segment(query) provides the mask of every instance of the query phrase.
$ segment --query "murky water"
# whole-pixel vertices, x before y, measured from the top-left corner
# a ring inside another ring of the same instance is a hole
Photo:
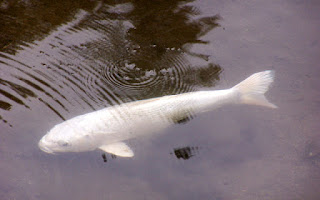
[[[316,1],[196,1],[116,1],[112,2],[92,1],[31,1],[4,1],[0,3],[0,131],[0,199],[318,199],[320,195],[318,188],[320,181],[320,111],[320,71],[319,64],[320,4]],[[136,154],[133,158],[119,158],[99,151],[50,155],[40,151],[37,145],[40,138],[54,125],[72,117],[106,107],[136,100],[201,90],[229,88],[253,73],[273,68],[276,72],[276,81],[266,96],[280,108],[275,110],[251,106],[229,106],[198,116],[187,123],[172,127],[157,137],[137,139],[128,142]]]

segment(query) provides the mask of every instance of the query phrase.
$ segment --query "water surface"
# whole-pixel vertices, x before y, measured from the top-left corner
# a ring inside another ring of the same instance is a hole
[[[320,4],[316,1],[270,1],[266,2],[254,1],[115,1],[111,2],[93,1],[59,1],[55,3],[48,1],[30,1],[15,2],[3,1],[0,5],[0,164],[1,171],[0,199],[319,199],[320,169],[319,101],[320,97],[319,64]],[[229,88],[253,73],[273,68],[276,72],[275,83],[266,96],[280,108],[276,110],[251,106],[229,106],[196,117],[186,123],[174,126],[155,137],[131,140],[129,144],[135,152],[134,158],[119,158],[99,151],[50,155],[40,151],[37,145],[40,138],[54,125],[75,116],[110,106],[137,100],[201,90]]]

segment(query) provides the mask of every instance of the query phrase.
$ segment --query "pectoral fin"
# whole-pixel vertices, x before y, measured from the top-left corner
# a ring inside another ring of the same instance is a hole
[[[133,157],[134,155],[133,151],[131,150],[129,146],[122,142],[118,142],[120,143],[116,143],[105,145],[100,146],[99,149],[100,149],[106,152],[122,157]]]

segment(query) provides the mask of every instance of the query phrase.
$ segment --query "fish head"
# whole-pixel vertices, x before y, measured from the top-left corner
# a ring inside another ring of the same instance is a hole
[[[60,152],[76,152],[89,151],[94,149],[90,140],[89,136],[79,129],[65,122],[60,124],[59,124],[52,128],[47,134],[42,137],[38,144],[39,148],[43,151],[47,153],[51,153],[52,154]]]

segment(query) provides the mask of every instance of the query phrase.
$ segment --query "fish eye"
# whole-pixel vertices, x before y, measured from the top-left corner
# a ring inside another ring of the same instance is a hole
[[[63,141],[59,140],[61,141],[56,142],[59,143],[57,144],[64,147],[69,146],[71,145],[67,142]]]

